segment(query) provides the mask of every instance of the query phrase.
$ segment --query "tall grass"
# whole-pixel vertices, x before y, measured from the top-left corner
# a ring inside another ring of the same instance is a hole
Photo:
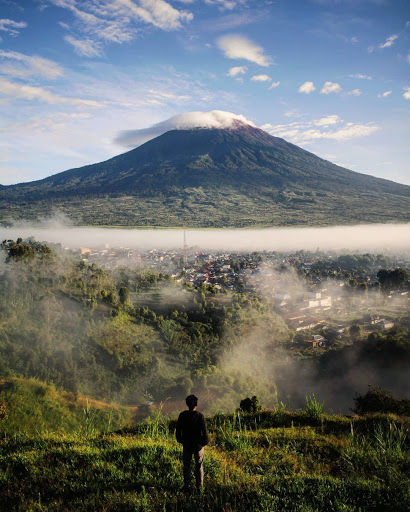
[[[385,416],[352,418],[322,415],[320,424],[314,421],[307,422],[305,412],[291,415],[295,424],[289,424],[288,412],[281,410],[284,422],[281,426],[276,412],[251,415],[236,413],[208,419],[211,443],[205,449],[205,491],[199,496],[187,497],[179,492],[183,482],[182,475],[181,449],[173,436],[173,422],[167,421],[159,407],[146,421],[120,433],[96,433],[91,411],[89,415],[84,414],[84,431],[79,430],[72,434],[20,434],[7,437],[0,442],[0,509],[7,511],[111,511],[258,512],[342,512],[408,512],[410,501],[410,481],[408,473],[410,454],[408,430],[410,423],[408,419]],[[296,425],[297,417],[305,424]]]
[[[305,414],[309,417],[313,419],[319,420],[321,416],[323,413],[324,406],[324,402],[319,402],[315,395],[313,394],[310,396],[306,396],[306,403]]]

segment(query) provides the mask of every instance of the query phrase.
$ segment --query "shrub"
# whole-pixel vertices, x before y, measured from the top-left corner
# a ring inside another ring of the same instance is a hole
[[[241,400],[240,405],[240,410],[247,413],[256,413],[260,411],[262,409],[259,398],[255,395],[251,398],[248,397],[243,400]]]
[[[324,402],[319,402],[314,394],[310,395],[312,396],[306,396],[306,404],[305,413],[308,417],[316,419],[319,419],[323,411],[324,406]]]
[[[357,395],[354,399],[355,405],[353,409],[353,412],[359,415],[363,415],[371,413],[393,413],[393,414],[410,416],[410,400],[405,398],[402,399],[396,398],[390,392],[379,387],[371,387],[370,385],[369,389],[365,395]]]

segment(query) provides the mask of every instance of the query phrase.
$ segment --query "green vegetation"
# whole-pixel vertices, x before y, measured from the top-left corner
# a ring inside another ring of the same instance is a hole
[[[136,511],[180,510],[193,511],[324,511],[377,511],[406,512],[410,504],[410,481],[408,471],[410,460],[409,418],[381,414],[350,418],[333,415],[323,415],[317,420],[299,412],[290,412],[282,409],[251,414],[218,415],[208,420],[211,441],[205,456],[205,490],[199,496],[189,497],[180,492],[182,481],[181,449],[174,439],[175,422],[169,422],[157,414],[146,422],[121,431],[99,434],[92,432],[57,435],[51,432],[32,435],[4,433],[0,446],[0,500],[5,510],[55,511],[59,510],[76,511],[107,510]]]
[[[404,398],[400,399],[396,398],[389,392],[377,387],[370,387],[370,388],[365,395],[358,395],[354,400],[355,403],[354,412],[360,415],[376,413],[389,413],[410,416],[410,400]]]
[[[53,385],[34,379],[11,378],[0,380],[0,431],[6,436],[11,434],[15,435],[19,434],[34,435],[38,433],[52,432],[56,434],[78,434],[79,436],[111,431],[120,428],[129,423],[132,419],[134,411],[128,408],[96,401],[80,395],[76,397],[71,393],[56,389]]]
[[[292,332],[268,302],[255,292],[228,291],[211,286],[183,285],[154,270],[128,268],[110,272],[84,261],[74,261],[59,247],[22,239],[2,243],[4,272],[0,277],[0,508],[9,511],[222,511],[357,512],[370,511],[407,512],[410,507],[410,438],[409,401],[376,387],[354,398],[356,417],[327,414],[324,403],[309,389],[325,389],[335,382],[344,396],[354,397],[353,375],[377,375],[405,390],[410,362],[409,332],[405,325],[385,331],[366,333],[356,320],[344,336],[349,342],[332,345],[329,350],[296,349]],[[211,441],[205,456],[206,488],[200,495],[191,498],[179,492],[182,486],[181,448],[174,439],[175,413],[185,407],[181,399],[193,391],[200,396],[200,409],[206,408]],[[291,410],[278,400],[303,396],[299,410]],[[382,259],[363,257],[363,261],[387,265]],[[352,262],[352,275],[356,273],[358,258]],[[228,415],[217,411],[237,411]],[[240,260],[231,265],[241,268]]]
[[[236,346],[253,331],[257,333],[261,324],[269,326],[270,334],[263,342],[266,349],[281,351],[290,338],[290,334],[282,319],[254,294],[220,293],[213,287],[185,287],[159,272],[133,269],[120,269],[112,275],[98,266],[72,260],[57,246],[48,251],[45,259],[42,251],[36,250],[37,241],[6,241],[3,246],[7,260],[5,273],[0,277],[0,377],[39,378],[76,395],[81,394],[100,400],[135,405],[152,400],[181,399],[193,389],[208,396],[215,410],[234,408],[241,395],[248,392],[257,393],[271,406],[276,402],[275,383],[268,378],[251,378],[241,372],[240,365],[231,364],[231,370],[221,369],[218,363],[225,355],[227,361],[235,357],[230,355]],[[18,256],[10,249],[18,246]]]

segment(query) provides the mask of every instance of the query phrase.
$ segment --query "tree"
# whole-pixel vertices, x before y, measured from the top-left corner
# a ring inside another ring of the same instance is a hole
[[[125,286],[124,286],[120,288],[119,293],[119,298],[122,305],[127,304],[130,300],[130,294],[129,289]]]
[[[362,333],[362,326],[359,324],[354,324],[350,326],[349,331],[350,336],[354,339],[359,339]]]
[[[392,287],[399,287],[405,283],[406,283],[409,277],[406,269],[400,267],[392,271],[384,269],[380,269],[377,274],[377,277],[380,283],[383,288]]]
[[[259,398],[255,395],[251,398],[248,397],[240,402],[240,408],[243,412],[250,413],[255,413],[259,412],[262,409]]]

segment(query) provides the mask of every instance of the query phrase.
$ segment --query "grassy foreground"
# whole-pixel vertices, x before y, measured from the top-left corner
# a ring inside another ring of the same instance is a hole
[[[205,490],[200,496],[186,496],[179,492],[182,485],[181,449],[174,439],[174,422],[163,420],[159,414],[148,421],[121,431],[97,434],[91,429],[73,434],[40,433],[8,435],[4,430],[0,442],[0,509],[6,511],[200,511],[387,511],[404,512],[410,510],[410,419],[391,415],[375,415],[351,418],[334,415],[315,415],[304,412],[290,412],[280,410],[244,415],[217,416],[207,419],[212,441],[206,449],[205,468]]]

